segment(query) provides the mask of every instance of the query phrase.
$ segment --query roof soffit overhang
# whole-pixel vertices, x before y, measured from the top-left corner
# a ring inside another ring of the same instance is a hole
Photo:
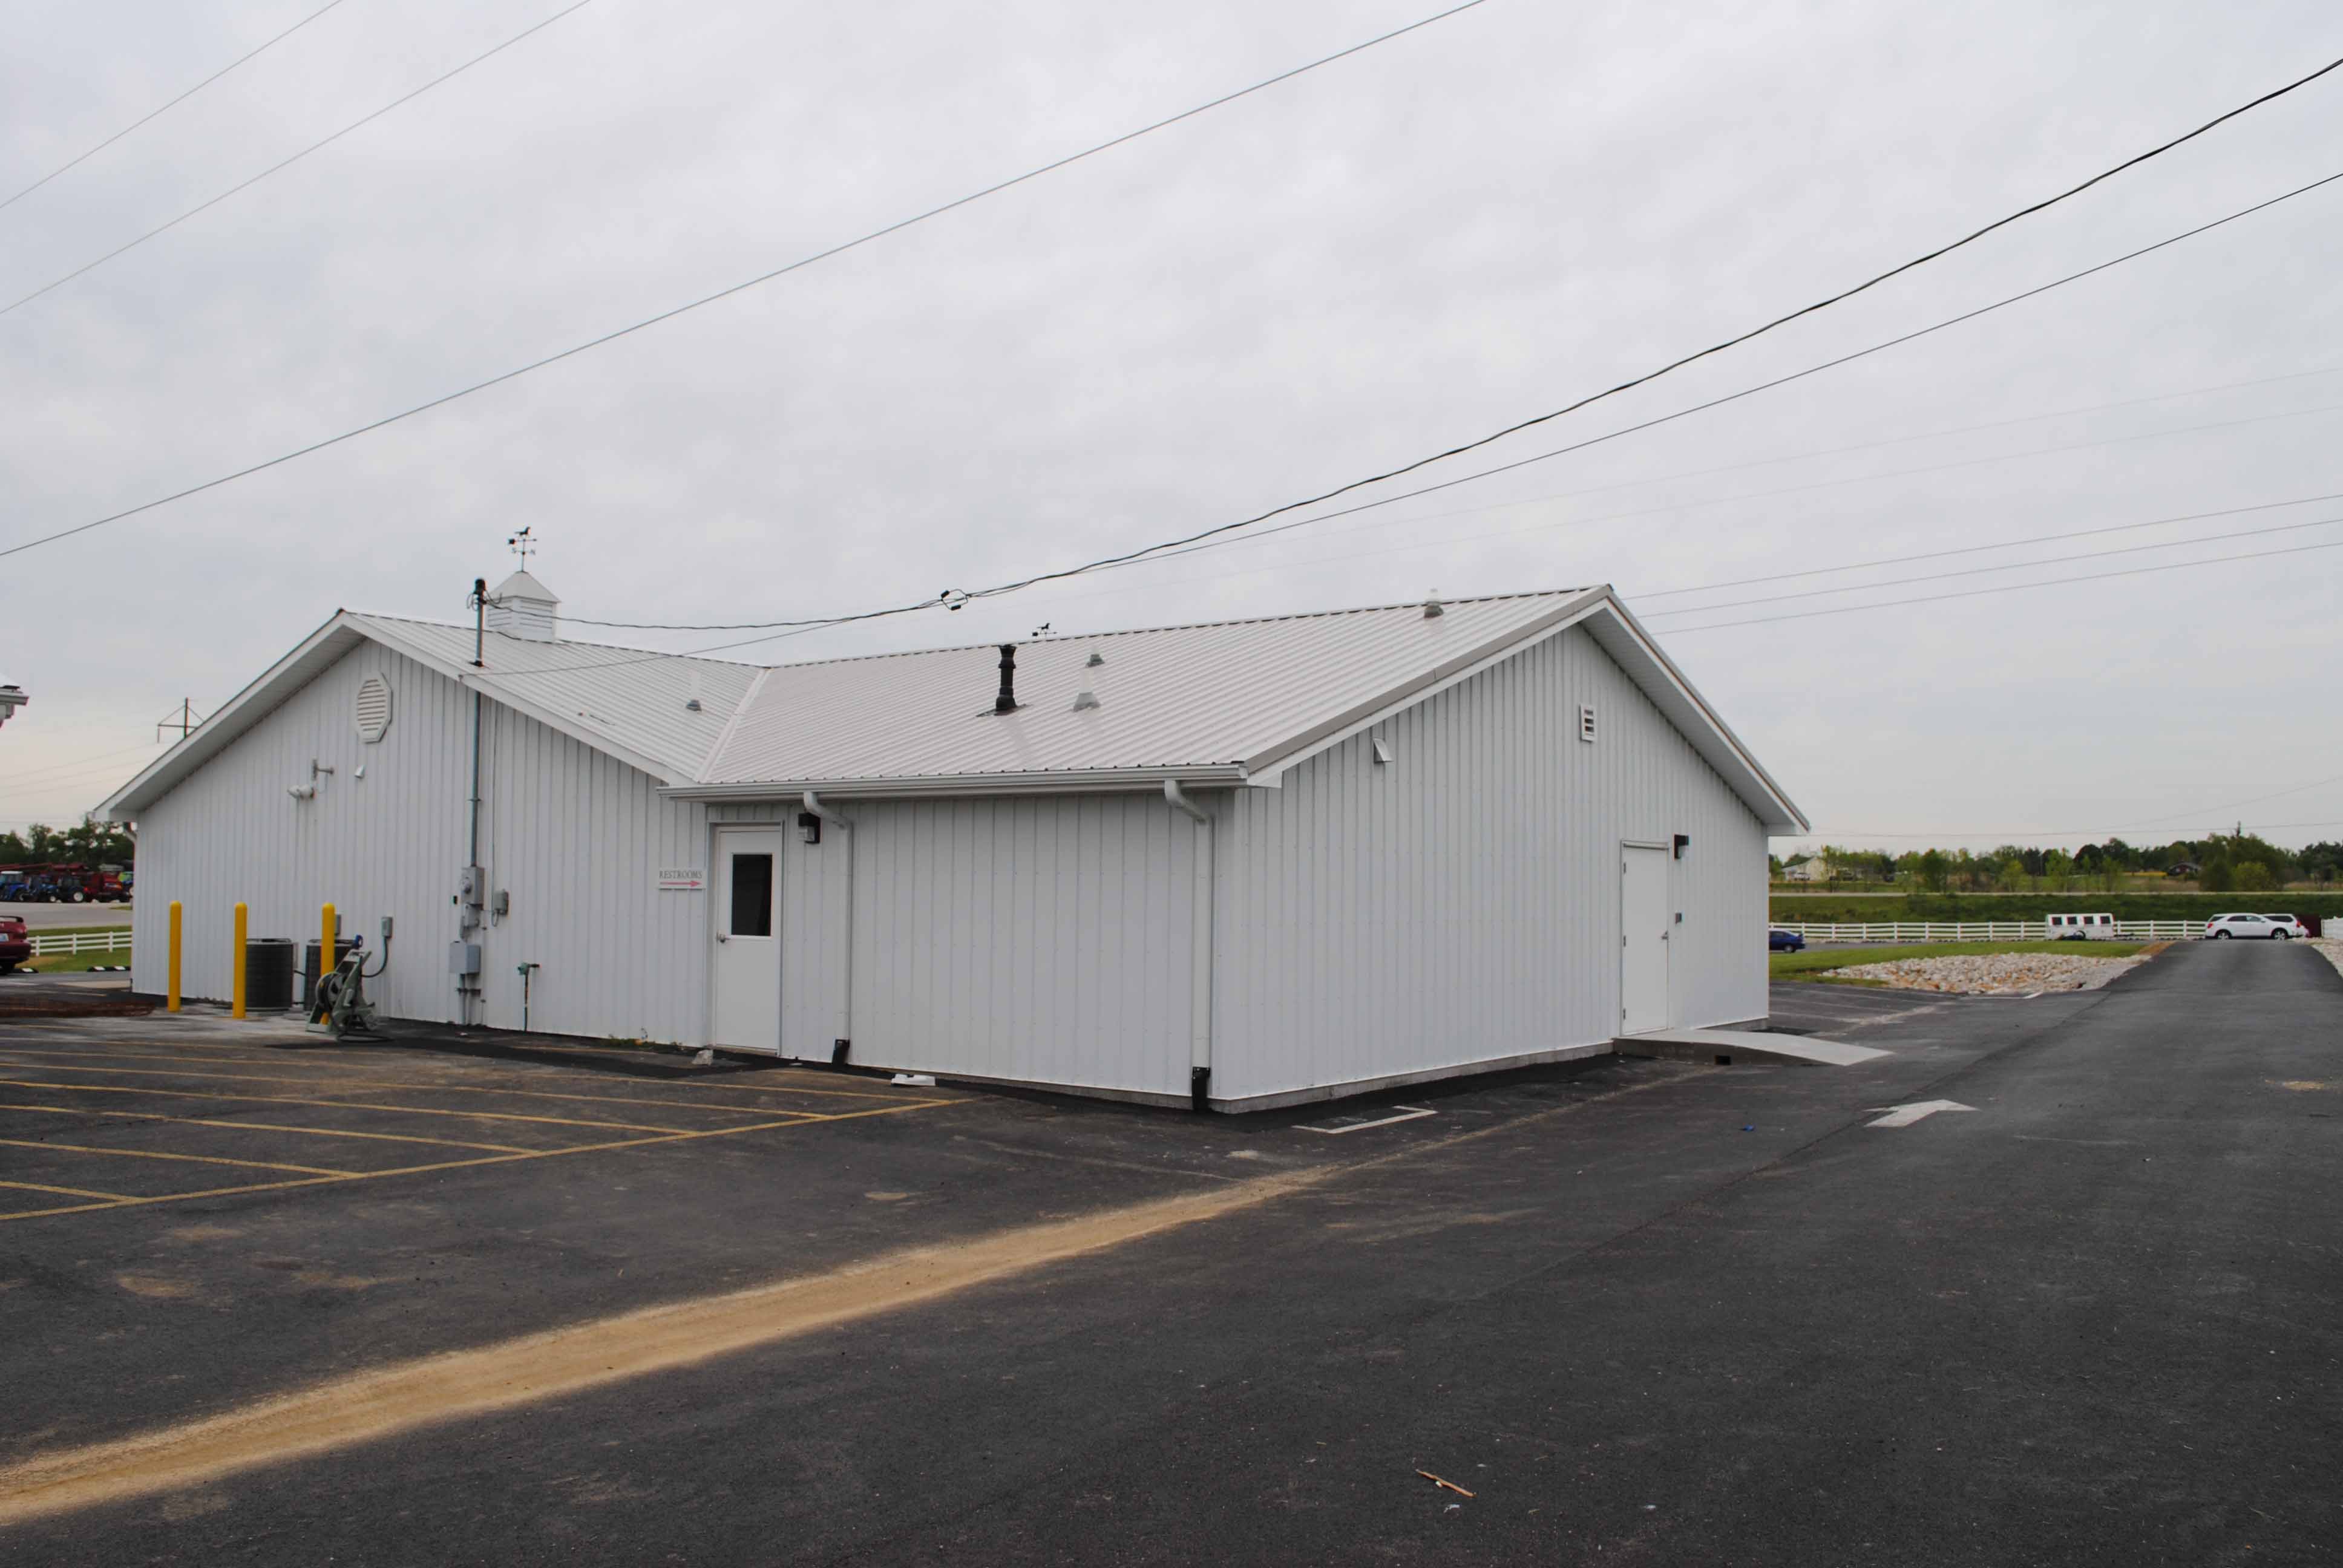
[[[1554,610],[1341,715],[1246,762],[1253,784],[1272,784],[1297,765],[1575,626],[1581,626],[1720,776],[1771,834],[1810,831],[1808,820],[1617,598],[1614,590],[1604,586],[1556,607]]]
[[[1779,836],[1811,831],[1810,821],[1615,596],[1606,592],[1602,614],[1587,618],[1587,631],[1754,813],[1769,834]]]
[[[362,644],[373,642],[649,776],[664,787],[687,779],[676,768],[618,743],[574,716],[548,707],[498,679],[497,673],[450,661],[379,621],[340,611],[249,684],[182,740],[104,800],[96,812],[110,820],[126,820],[176,787]]]
[[[706,803],[749,802],[799,799],[809,790],[828,799],[895,799],[1152,791],[1160,789],[1167,779],[1197,789],[1238,788],[1253,782],[1242,764],[1229,763],[942,775],[846,777],[716,783],[683,783],[660,789],[661,798]]]

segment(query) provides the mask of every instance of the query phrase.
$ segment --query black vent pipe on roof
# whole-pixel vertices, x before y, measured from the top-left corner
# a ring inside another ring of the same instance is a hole
[[[1014,711],[1018,707],[1014,688],[1016,643],[1004,643],[999,646],[1000,687],[993,707],[994,714],[1005,714]]]

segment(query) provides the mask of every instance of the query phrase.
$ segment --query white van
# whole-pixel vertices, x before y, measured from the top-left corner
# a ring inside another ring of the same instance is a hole
[[[2112,913],[2054,913],[2046,917],[2047,940],[2113,940],[2117,939],[2116,922]]]

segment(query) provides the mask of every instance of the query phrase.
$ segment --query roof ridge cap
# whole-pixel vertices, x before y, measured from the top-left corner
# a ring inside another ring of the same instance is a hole
[[[1227,628],[1420,609],[1426,600],[1418,600],[1254,616],[1067,634],[1021,642],[1020,647]],[[976,651],[998,646],[990,641],[974,644],[954,644],[789,662],[763,668],[784,670],[947,653]],[[1564,598],[1582,596],[1605,585],[1594,585],[1440,598],[1439,603],[1450,607],[1535,598]]]

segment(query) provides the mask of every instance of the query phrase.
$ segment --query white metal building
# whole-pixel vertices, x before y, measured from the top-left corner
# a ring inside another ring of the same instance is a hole
[[[1003,651],[991,646],[765,668],[566,641],[553,595],[519,573],[494,593],[477,666],[474,628],[340,612],[106,804],[138,827],[136,985],[162,989],[167,902],[185,905],[186,994],[221,999],[229,990],[231,906],[248,902],[253,935],[307,936],[327,900],[375,946],[382,917],[395,920],[388,973],[371,988],[388,1016],[515,1029],[538,1030],[653,1039],[1233,1111],[1609,1050],[1625,1033],[1755,1021],[1766,1012],[1767,835],[1806,831],[1799,811],[1605,588],[1049,639],[1013,648],[1013,708],[998,712]]]

